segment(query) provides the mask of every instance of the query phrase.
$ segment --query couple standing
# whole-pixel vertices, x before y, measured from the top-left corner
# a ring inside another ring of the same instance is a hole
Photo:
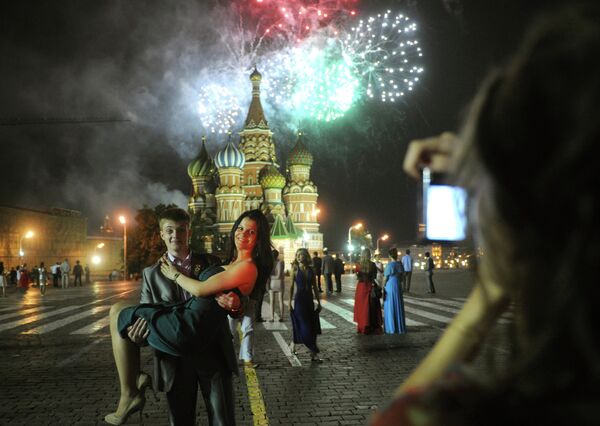
[[[166,392],[170,425],[196,425],[196,392],[200,388],[207,410],[210,425],[235,425],[232,377],[238,370],[227,314],[240,319],[242,302],[246,302],[254,286],[265,280],[273,264],[263,265],[261,252],[271,248],[266,219],[260,211],[254,210],[243,213],[233,226],[230,236],[229,265],[223,266],[216,256],[192,253],[189,248],[190,216],[182,209],[166,209],[159,217],[160,235],[168,251],[158,263],[144,270],[140,305],[128,307],[118,303],[111,310],[111,331],[114,355],[119,377],[121,392],[117,411],[106,416],[105,421],[111,424],[123,424],[132,413],[142,412],[145,402],[144,392],[147,387]],[[154,370],[152,378],[140,370],[139,347],[150,343],[154,350]]]

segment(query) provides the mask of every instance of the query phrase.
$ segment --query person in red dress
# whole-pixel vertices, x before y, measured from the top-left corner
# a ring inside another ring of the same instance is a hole
[[[361,253],[360,263],[356,267],[358,281],[355,292],[354,313],[354,320],[357,324],[357,332],[361,334],[382,334],[382,317],[381,306],[379,298],[372,297],[372,290],[377,273],[376,265],[371,261],[371,253],[369,249],[365,248]]]

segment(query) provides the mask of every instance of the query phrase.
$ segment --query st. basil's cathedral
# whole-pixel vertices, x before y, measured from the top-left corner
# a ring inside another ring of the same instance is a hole
[[[214,156],[214,160],[209,156],[204,137],[199,155],[188,166],[188,173],[193,183],[193,193],[189,200],[189,210],[192,217],[193,248],[211,253],[225,251],[225,242],[237,217],[246,210],[261,209],[267,217],[271,226],[271,237],[273,245],[283,255],[287,269],[293,259],[297,248],[306,247],[310,253],[314,251],[323,252],[323,236],[319,231],[317,208],[318,193],[316,185],[310,180],[310,172],[314,157],[305,147],[300,133],[287,161],[286,177],[280,172],[271,131],[266,120],[260,98],[261,74],[255,69],[250,76],[252,87],[252,99],[240,138],[238,147],[234,144],[230,134],[228,144]]]

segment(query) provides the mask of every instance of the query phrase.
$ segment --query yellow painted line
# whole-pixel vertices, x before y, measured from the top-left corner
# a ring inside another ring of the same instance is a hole
[[[244,365],[244,370],[248,392],[248,397],[253,418],[253,424],[256,426],[269,426],[269,421],[267,415],[266,409],[259,383],[255,368],[251,366]],[[238,333],[241,342],[243,336],[239,324],[238,325]]]

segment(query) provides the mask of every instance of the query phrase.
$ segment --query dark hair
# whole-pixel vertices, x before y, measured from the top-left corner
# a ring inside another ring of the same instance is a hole
[[[277,249],[273,249],[272,251],[272,255],[274,260],[277,259],[280,253],[279,252]]]
[[[162,220],[170,220],[176,222],[182,222],[184,221],[188,223],[190,222],[190,217],[188,213],[184,210],[180,208],[166,208],[159,214],[158,219],[159,227]]]
[[[398,249],[395,247],[393,247],[388,250],[388,254],[394,259],[397,259],[398,255]]]
[[[430,255],[430,252],[428,251],[427,251],[423,254],[427,257],[431,256]]]
[[[237,256],[237,250],[235,246],[235,232],[244,218],[252,219],[257,224],[257,237],[255,246],[252,253],[252,257],[258,270],[258,276],[250,297],[255,300],[257,294],[264,289],[267,281],[273,268],[274,260],[272,254],[272,247],[270,237],[270,229],[269,224],[264,214],[259,209],[245,211],[241,214],[232,227],[227,244],[227,257],[229,262],[233,261]]]
[[[407,255],[411,253],[410,249],[407,249],[405,252]]]
[[[504,287],[515,302],[514,328],[509,328],[510,358],[499,363],[505,367],[491,378],[491,386],[457,394],[442,391],[429,399],[446,424],[595,424],[598,397],[590,394],[600,381],[600,318],[596,312],[597,277],[600,271],[597,255],[600,251],[600,211],[599,182],[596,161],[600,136],[600,6],[591,3],[563,9],[538,21],[517,53],[507,66],[490,76],[475,100],[464,130],[456,164],[458,178],[472,193],[476,210],[478,243],[487,254],[482,259],[491,280]]]
[[[299,265],[297,260],[297,256],[299,252],[304,252],[306,260],[305,261],[305,265],[307,269],[312,269],[310,258],[310,254],[306,248],[298,248],[296,252],[294,257],[294,261],[292,263],[293,272],[293,276],[292,279],[295,279],[295,277]]]
[[[318,252],[316,251],[314,251],[313,254],[314,256],[318,256]]]

